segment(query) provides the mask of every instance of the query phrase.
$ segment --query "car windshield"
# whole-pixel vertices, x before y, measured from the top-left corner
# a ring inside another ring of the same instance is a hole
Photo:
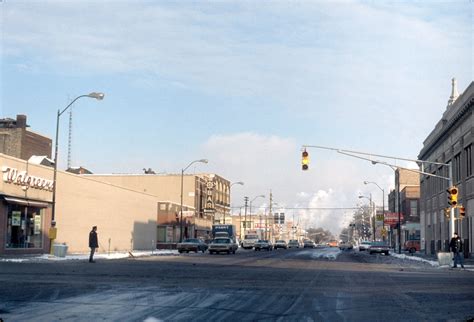
[[[258,239],[258,236],[256,235],[245,235],[245,239]]]
[[[285,241],[283,240],[277,240],[276,243],[285,243]]]
[[[184,242],[187,243],[199,243],[199,240],[197,239],[185,239]]]
[[[217,244],[228,244],[230,243],[230,239],[214,239],[214,241],[213,242]]]

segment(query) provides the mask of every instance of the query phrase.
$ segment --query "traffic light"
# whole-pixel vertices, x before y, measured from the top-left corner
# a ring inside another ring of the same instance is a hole
[[[284,224],[285,222],[285,214],[284,213],[280,213],[280,224]]]
[[[465,207],[461,206],[460,208],[459,206],[459,217],[460,219],[464,219],[465,217]]]
[[[447,188],[448,196],[448,204],[453,207],[455,207],[457,204],[458,195],[458,191],[457,187],[453,186],[448,189]]]
[[[305,149],[302,153],[302,170],[306,171],[307,170],[309,169],[309,155],[307,151]]]
[[[450,209],[452,208],[447,207],[449,208],[445,208],[444,211],[445,217],[449,219],[450,217]]]

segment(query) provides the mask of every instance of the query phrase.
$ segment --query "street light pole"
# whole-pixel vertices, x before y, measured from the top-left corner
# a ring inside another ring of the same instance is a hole
[[[53,180],[52,203],[52,217],[51,221],[54,222],[56,217],[55,218],[56,212],[56,193],[57,177],[58,155],[58,151],[59,129],[59,123],[60,117],[74,102],[83,97],[96,98],[94,99],[101,100],[104,98],[104,93],[93,92],[85,95],[81,95],[77,97],[66,106],[62,111],[58,109],[57,116],[56,130],[55,139],[55,148],[54,161]]]
[[[205,159],[199,159],[201,160],[197,160],[193,161],[186,167],[181,170],[181,185],[180,204],[180,242],[182,242],[183,238],[183,189],[184,173],[191,165],[198,162],[207,164],[209,160]]]
[[[240,185],[244,185],[244,182],[240,181],[239,182],[235,182],[230,184],[229,189],[229,199],[231,196],[230,197],[231,192],[231,187],[236,184]],[[224,211],[224,217],[223,224],[225,224],[225,218],[226,216]]]
[[[382,198],[383,196],[382,205],[382,224],[383,230],[385,227],[385,221],[384,223],[385,217],[385,203],[384,205],[385,196],[384,189],[381,188],[376,182],[364,181],[364,184],[370,184],[368,183],[375,184],[382,192]],[[383,240],[385,240],[385,236],[381,236],[383,237]]]
[[[265,198],[265,195],[260,195],[258,196],[257,196],[250,201],[249,211],[250,215],[250,221],[252,224],[252,204],[254,200],[260,197],[261,198]]]
[[[373,221],[371,219],[371,225],[372,223],[373,222],[373,241],[375,241],[375,219],[376,213],[375,215],[376,210],[375,206],[375,202],[372,201],[372,196],[370,193],[369,197],[363,196],[359,196],[359,199],[364,198],[368,199],[369,200],[369,204],[372,209],[372,211]]]

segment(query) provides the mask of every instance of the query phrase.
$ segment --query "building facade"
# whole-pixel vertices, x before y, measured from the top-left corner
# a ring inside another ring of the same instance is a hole
[[[438,164],[424,165],[422,171],[442,177],[452,177],[452,184],[459,189],[458,203],[465,207],[466,215],[464,219],[459,218],[459,209],[455,209],[456,220],[453,229],[459,233],[465,244],[465,256],[472,255],[473,251],[474,213],[474,167],[473,163],[474,121],[473,111],[474,99],[474,83],[472,82],[462,94],[458,94],[455,78],[453,79],[451,95],[441,119],[423,143],[423,147],[417,159],[440,163]],[[421,195],[420,199],[421,219],[421,238],[427,254],[434,254],[439,251],[447,251],[450,237],[449,220],[446,216],[446,209],[449,205],[446,191],[451,183],[447,180],[437,177],[421,175]],[[450,164],[453,172],[450,173],[449,167],[441,164]]]
[[[406,240],[419,239],[421,235],[420,210],[419,204],[420,192],[420,175],[417,170],[412,171],[399,168],[395,170],[395,189],[391,190],[388,196],[388,210],[392,213],[398,213],[400,209],[401,227],[400,245],[401,243],[402,247]],[[394,224],[392,220],[391,224],[386,224],[390,226],[389,239],[391,244],[395,249],[399,249],[398,227],[398,223]]]
[[[109,175],[92,174],[83,176],[126,188],[145,192],[153,195],[160,200],[157,217],[158,231],[157,244],[164,247],[168,244],[175,244],[182,238],[190,238],[201,237],[205,239],[209,237],[213,223],[219,223],[230,211],[230,182],[220,176],[213,174],[178,175],[149,174]],[[181,217],[181,178],[183,183],[183,214]]]
[[[12,156],[20,159],[27,160],[33,155],[40,156],[45,156],[51,159],[52,144],[52,140],[46,137],[31,131],[28,128],[26,115],[17,115],[16,120],[9,118],[0,119],[0,153]]]

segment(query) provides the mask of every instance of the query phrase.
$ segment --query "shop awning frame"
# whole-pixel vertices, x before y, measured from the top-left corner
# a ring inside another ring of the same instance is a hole
[[[7,202],[12,204],[16,204],[26,206],[28,206],[40,208],[47,208],[50,204],[46,202],[37,201],[26,199],[13,197],[3,196],[3,199]]]

